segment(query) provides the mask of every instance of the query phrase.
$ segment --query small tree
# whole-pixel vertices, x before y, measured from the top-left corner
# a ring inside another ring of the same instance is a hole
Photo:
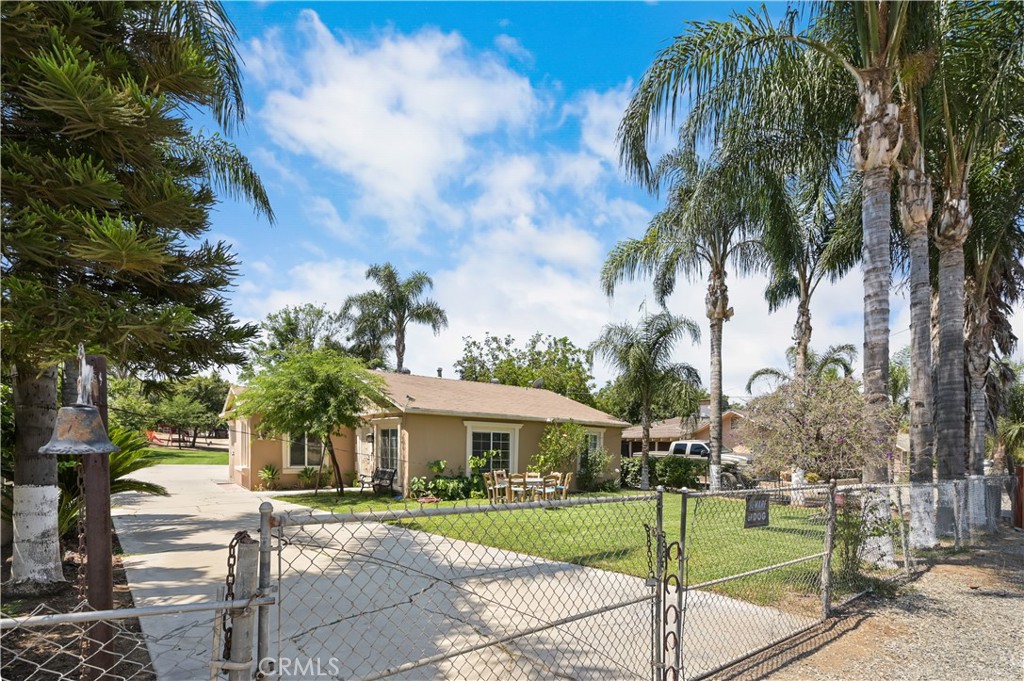
[[[337,494],[343,494],[343,478],[331,438],[343,426],[355,429],[361,421],[359,414],[371,403],[388,404],[382,379],[365,368],[359,361],[330,348],[321,348],[313,351],[286,355],[281,361],[254,377],[238,402],[233,415],[247,417],[260,416],[260,432],[277,435],[308,433],[321,439],[332,466]]]
[[[587,430],[582,426],[575,423],[554,423],[546,427],[540,441],[538,451],[531,459],[532,466],[543,473],[554,471],[570,472],[587,452],[588,442]]]
[[[755,467],[762,472],[775,472],[786,467],[795,467],[816,472],[825,479],[839,477],[842,471],[861,468],[868,464],[882,465],[894,455],[890,448],[898,420],[898,411],[890,407],[877,407],[867,401],[854,380],[844,378],[822,381],[793,381],[779,387],[775,392],[753,399],[747,403],[747,417],[741,425],[743,439],[756,455]]]

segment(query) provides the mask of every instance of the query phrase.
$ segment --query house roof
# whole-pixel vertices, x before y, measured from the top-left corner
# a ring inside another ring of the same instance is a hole
[[[545,389],[532,388],[385,372],[379,372],[395,406],[405,414],[432,414],[471,417],[545,421],[552,419],[602,427],[622,427],[630,425],[598,410]]]
[[[710,425],[710,420],[702,415],[700,421],[692,418],[683,418],[677,417],[661,421],[653,422],[650,427],[650,439],[655,440],[665,440],[672,441],[676,440],[689,439],[692,434]],[[642,427],[637,424],[622,431],[622,440],[642,440]],[[729,414],[742,418],[744,417],[742,413],[731,409],[723,412],[723,418]]]

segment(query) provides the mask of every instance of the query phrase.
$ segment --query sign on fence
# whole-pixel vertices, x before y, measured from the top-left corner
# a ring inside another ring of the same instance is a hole
[[[763,527],[768,526],[769,522],[769,498],[768,494],[752,494],[746,497],[746,510],[744,524],[744,528]]]

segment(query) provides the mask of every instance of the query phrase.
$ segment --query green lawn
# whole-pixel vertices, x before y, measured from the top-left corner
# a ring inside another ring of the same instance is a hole
[[[553,509],[533,509],[496,513],[425,517],[400,521],[401,525],[443,536],[547,558],[647,577],[647,539],[643,523],[654,524],[654,502],[640,502],[627,504],[602,504]],[[726,498],[690,499],[688,503],[687,580],[690,585],[734,575],[822,552],[825,525],[821,509],[771,505],[769,527],[743,529],[745,502]],[[776,603],[788,593],[815,594],[821,566],[820,559],[713,586],[716,591],[758,603]],[[350,494],[339,498],[330,492],[286,497],[287,501],[335,512],[358,512],[388,508],[389,498]],[[665,494],[663,516],[667,542],[679,541],[681,496]],[[439,506],[466,505],[462,502],[441,502]]]
[[[228,465],[228,453],[224,451],[213,451],[159,447],[149,447],[157,456],[160,464],[193,464],[216,465]]]

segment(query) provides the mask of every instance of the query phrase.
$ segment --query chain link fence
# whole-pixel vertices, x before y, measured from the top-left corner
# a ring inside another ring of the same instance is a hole
[[[200,603],[134,608],[100,612],[92,611],[84,601],[71,612],[57,612],[45,605],[38,606],[30,615],[0,618],[0,678],[25,681],[102,679],[112,681],[150,681],[169,679],[216,678],[217,670],[223,666],[222,651],[217,649],[221,637],[214,627],[221,627],[222,616],[228,609],[274,602],[272,596],[249,601]],[[159,621],[160,635],[147,634],[144,624]],[[102,625],[108,631],[94,638],[93,632]],[[182,664],[186,659],[199,665],[192,668]],[[106,644],[98,644],[96,639],[105,640]]]
[[[276,654],[259,664],[265,672],[272,663],[280,678],[304,678],[319,673],[346,679],[410,678],[545,679],[566,675],[575,678],[651,678],[652,563],[645,527],[657,523],[657,494],[484,506],[468,505],[451,508],[403,509],[353,515],[276,513],[279,597]]]

